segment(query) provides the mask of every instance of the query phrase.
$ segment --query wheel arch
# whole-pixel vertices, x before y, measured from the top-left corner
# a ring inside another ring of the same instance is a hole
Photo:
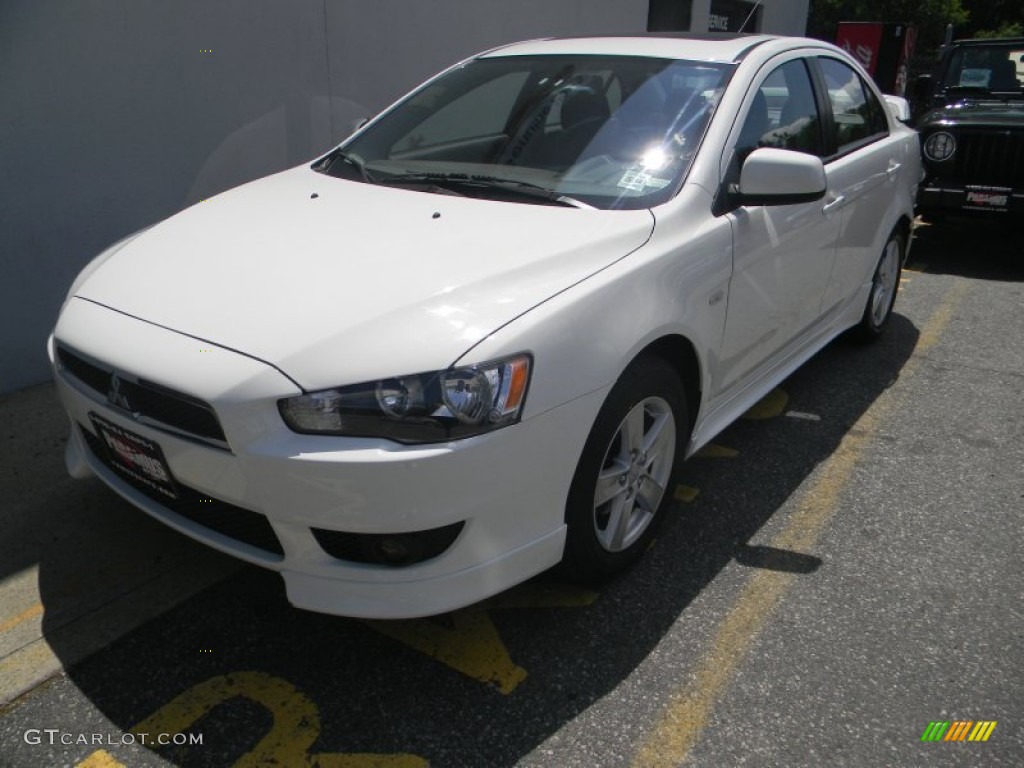
[[[651,341],[636,354],[627,367],[631,366],[639,359],[645,357],[658,357],[669,363],[677,373],[683,384],[687,400],[688,420],[688,428],[692,432],[700,407],[703,389],[701,363],[695,347],[691,340],[680,334],[668,334]]]
[[[902,263],[905,264],[909,256],[913,227],[913,223],[906,213],[901,214],[892,231],[899,232],[903,235],[904,241],[903,246]]]

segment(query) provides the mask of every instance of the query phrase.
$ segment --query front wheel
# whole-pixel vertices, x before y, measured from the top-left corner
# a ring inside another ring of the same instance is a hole
[[[861,321],[852,331],[852,335],[857,340],[865,342],[873,341],[880,337],[889,321],[898,289],[905,249],[904,234],[899,230],[894,230],[884,248],[873,277],[871,289]]]
[[[684,387],[675,370],[661,358],[641,358],[628,369],[612,389],[597,418],[586,443],[571,486],[566,509],[567,533],[563,567],[572,578],[589,583],[597,583],[625,569],[644,553],[669,503],[690,431]]]

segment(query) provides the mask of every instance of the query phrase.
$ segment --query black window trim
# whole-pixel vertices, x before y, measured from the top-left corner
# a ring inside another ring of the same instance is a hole
[[[884,100],[875,90],[873,84],[866,81],[859,71],[842,58],[826,53],[817,53],[805,57],[819,103],[824,105],[820,112],[824,122],[823,143],[827,154],[822,156],[822,162],[826,165],[843,158],[889,136],[892,132]],[[886,127],[884,131],[877,132],[845,146],[841,152],[835,142],[837,131],[832,105],[825,78],[819,63],[819,59],[830,59],[840,63],[851,69],[859,79],[862,87],[866,92],[871,93],[882,108]]]
[[[827,139],[827,122],[825,118],[825,110],[821,96],[816,86],[815,68],[810,60],[811,56],[803,55],[798,59],[803,65],[810,82],[811,89],[817,112],[819,143],[817,155],[824,162],[824,152],[828,148]],[[826,98],[824,104],[828,102],[826,93]],[[828,107],[830,112],[830,103]]]
[[[823,152],[830,148],[828,142],[830,134],[826,132],[832,123],[826,121],[825,109],[822,105],[821,78],[815,62],[810,61],[816,54],[791,51],[782,52],[763,63],[748,84],[747,92],[759,90],[769,78],[780,68],[791,62],[801,62],[809,79],[813,98],[816,105],[819,135],[819,153],[815,155],[825,164],[827,160]],[[737,162],[735,142],[726,146],[729,153],[729,160],[721,182],[712,201],[711,211],[714,217],[718,217],[736,209],[729,191],[730,187],[739,181],[740,164]],[[741,116],[737,113],[729,130],[730,136],[738,124],[741,131],[750,109]],[[823,94],[829,111],[829,120],[831,120],[831,108],[826,89]],[[762,78],[761,72],[768,72]]]

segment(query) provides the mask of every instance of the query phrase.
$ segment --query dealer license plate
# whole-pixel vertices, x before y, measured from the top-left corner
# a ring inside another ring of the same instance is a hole
[[[94,413],[88,413],[97,433],[106,448],[111,464],[115,470],[174,500],[178,497],[175,483],[161,449],[158,444],[140,435],[125,429]]]
[[[1012,192],[1011,188],[980,186],[966,186],[965,199],[963,207],[969,209],[1003,211],[1008,210],[1008,203]]]

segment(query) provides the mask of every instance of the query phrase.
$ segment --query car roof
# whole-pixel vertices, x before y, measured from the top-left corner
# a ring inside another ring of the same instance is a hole
[[[1009,37],[1005,38],[979,38],[961,39],[953,41],[950,46],[959,46],[964,45],[975,46],[979,46],[997,44],[1024,44],[1024,37]]]
[[[493,49],[485,53],[483,57],[522,55],[558,55],[577,54],[643,56],[715,62],[738,62],[752,49],[769,41],[787,39],[769,35],[717,33],[697,34],[657,34],[611,35],[588,37],[549,38],[517,43]],[[807,42],[799,38],[788,38]]]

